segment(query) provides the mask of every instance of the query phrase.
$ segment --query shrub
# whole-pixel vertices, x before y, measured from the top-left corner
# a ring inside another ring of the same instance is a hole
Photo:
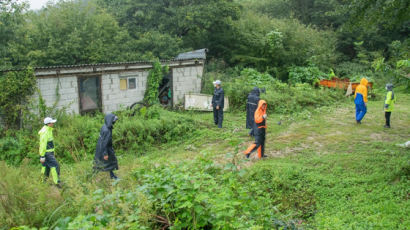
[[[168,111],[158,106],[152,106],[147,109],[145,107],[133,115],[134,111],[120,111],[115,114],[120,118],[113,130],[113,138],[114,150],[120,155],[126,152],[129,153],[141,154],[153,146],[161,143],[182,141],[184,137],[189,135],[201,125],[188,114],[184,114]],[[78,162],[82,160],[88,160],[93,158],[101,127],[104,123],[104,115],[100,114],[93,116],[86,116],[61,114],[58,118],[54,131],[56,156],[59,161],[69,163]],[[31,132],[27,130],[22,130],[8,133],[4,138],[0,139],[0,149],[4,151],[0,158],[11,164],[17,165],[25,158],[29,158],[37,163],[38,159],[38,131],[41,127],[36,127]]]
[[[324,88],[322,89],[316,89],[308,84],[298,84],[292,86],[275,79],[267,73],[260,73],[252,69],[245,69],[241,72],[241,76],[227,84],[225,88],[230,102],[230,106],[234,109],[244,110],[246,105],[247,96],[253,87],[266,88],[266,93],[261,93],[261,99],[267,100],[268,106],[268,111],[271,112],[283,114],[289,114],[295,112],[299,112],[306,109],[333,104],[339,100],[344,100],[343,91]]]
[[[1,179],[0,184],[0,226],[10,228],[19,225],[26,225],[39,227],[55,221],[58,219],[58,215],[53,215],[61,210],[60,207],[65,206],[64,199],[57,190],[57,188],[51,187],[47,184],[41,182],[40,176],[37,178],[32,178],[30,172],[31,168],[26,166],[19,169],[16,169],[0,161],[0,175]]]
[[[21,71],[15,71],[3,73],[0,74],[0,113],[2,116],[2,120],[4,119],[6,129],[10,128],[15,128],[19,127],[20,117],[22,110],[26,108],[26,103],[29,96],[31,96],[35,89],[36,80],[32,69],[28,68],[27,70]]]
[[[163,220],[164,227],[172,226],[172,229],[202,229],[206,228],[219,229],[261,229],[266,228],[275,229],[279,229],[280,223],[273,213],[274,206],[271,206],[267,199],[269,195],[261,192],[265,190],[265,184],[256,184],[251,180],[247,181],[242,178],[246,171],[237,171],[236,167],[230,167],[228,163],[224,168],[217,165],[205,154],[193,162],[185,162],[151,168],[152,169],[139,169],[134,174],[140,186],[138,190],[145,194],[148,199],[152,201],[155,211]]]
[[[300,83],[308,83],[312,85],[317,84],[318,84],[319,80],[327,77],[328,76],[317,67],[313,66],[305,67],[294,66],[289,68],[289,78],[288,82],[291,84]]]
[[[136,191],[128,191],[118,190],[111,193],[107,193],[102,189],[98,189],[93,194],[92,198],[94,201],[95,208],[87,214],[80,214],[75,217],[64,217],[59,219],[54,225],[57,229],[139,229],[151,229],[151,219],[154,214],[151,209],[151,205],[147,199],[143,195]]]

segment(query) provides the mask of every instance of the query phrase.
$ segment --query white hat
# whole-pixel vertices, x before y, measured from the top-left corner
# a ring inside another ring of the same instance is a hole
[[[221,85],[221,81],[219,80],[217,80],[212,83],[215,85]]]
[[[54,123],[58,120],[55,120],[50,117],[46,117],[44,120],[44,124],[46,125],[50,123]]]

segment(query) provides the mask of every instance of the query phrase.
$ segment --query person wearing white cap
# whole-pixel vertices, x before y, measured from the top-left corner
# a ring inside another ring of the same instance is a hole
[[[48,178],[51,173],[54,184],[60,187],[60,182],[59,178],[60,174],[60,167],[54,155],[55,147],[54,149],[53,132],[53,128],[54,124],[57,120],[53,119],[50,117],[46,117],[44,120],[44,125],[42,129],[38,132],[40,141],[39,146],[40,161],[42,165],[41,173],[45,176],[44,181]]]
[[[219,80],[217,80],[213,82],[213,83],[215,87],[214,93],[212,99],[213,112],[214,116],[214,121],[215,125],[218,125],[218,128],[222,128],[223,117],[224,99],[224,92],[221,86],[221,81]]]

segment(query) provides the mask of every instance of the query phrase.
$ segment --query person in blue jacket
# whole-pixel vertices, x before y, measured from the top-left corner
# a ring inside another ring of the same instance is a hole
[[[359,87],[358,85],[355,91],[355,97],[354,102],[356,106],[356,122],[357,124],[361,124],[361,122],[367,112],[367,101],[368,103],[367,94],[367,89],[368,81],[366,78],[362,78],[360,82],[360,83]]]

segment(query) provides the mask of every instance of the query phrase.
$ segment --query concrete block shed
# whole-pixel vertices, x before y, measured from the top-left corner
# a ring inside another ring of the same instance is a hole
[[[47,106],[52,106],[57,102],[57,108],[64,108],[69,112],[77,114],[83,114],[88,112],[99,111],[106,113],[112,112],[132,105],[142,101],[146,90],[147,79],[149,72],[152,68],[152,62],[138,62],[108,63],[42,67],[36,67],[34,72],[37,79],[37,86]],[[163,81],[159,89],[161,103],[171,106],[183,104],[185,94],[192,93],[200,93],[201,89],[201,84],[206,57],[205,55],[206,49],[202,49],[178,55],[175,59],[161,61],[162,66],[168,65],[170,70],[168,75],[164,77]],[[33,98],[37,100],[40,96],[36,93]]]

